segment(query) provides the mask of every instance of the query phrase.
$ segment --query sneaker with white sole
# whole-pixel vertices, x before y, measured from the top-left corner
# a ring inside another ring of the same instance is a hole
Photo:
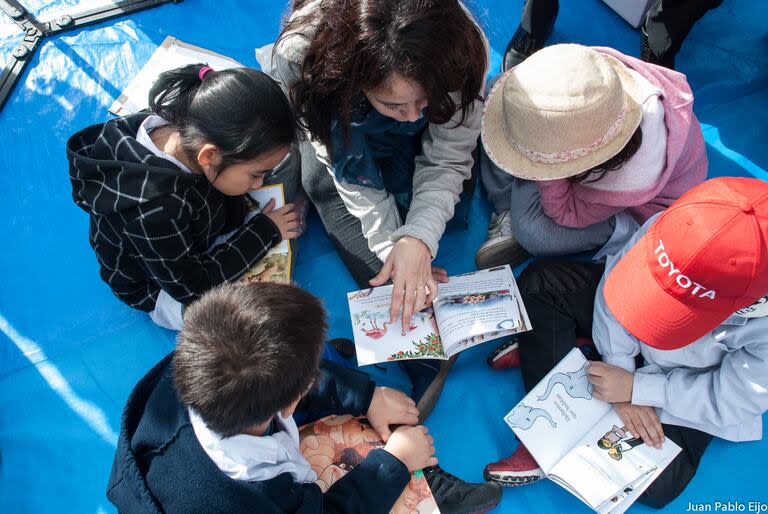
[[[487,465],[484,471],[484,479],[508,486],[517,486],[529,484],[546,477],[545,475],[525,446],[521,443],[512,455],[508,457]]]
[[[513,237],[509,216],[509,209],[499,214],[493,214],[488,229],[487,239],[476,253],[476,266],[480,269],[490,268],[507,264],[513,268],[528,259],[529,255]]]

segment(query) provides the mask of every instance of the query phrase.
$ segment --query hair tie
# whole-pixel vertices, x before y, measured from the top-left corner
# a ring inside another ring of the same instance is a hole
[[[207,73],[214,71],[212,68],[206,65],[201,68],[200,69],[198,73],[198,74],[200,81],[203,81]]]

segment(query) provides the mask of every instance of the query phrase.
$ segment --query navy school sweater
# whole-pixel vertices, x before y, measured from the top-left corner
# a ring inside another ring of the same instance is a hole
[[[235,480],[225,475],[207,455],[196,438],[185,407],[178,399],[173,382],[172,353],[158,363],[137,385],[129,397],[122,417],[120,434],[106,496],[123,513],[209,513],[214,512],[271,514],[276,513],[348,513],[385,514],[390,510],[410,480],[408,469],[396,458],[384,450],[373,450],[365,460],[332,486],[325,495],[314,483],[297,483],[288,472],[262,482],[247,482]],[[315,419],[328,414],[363,414],[368,410],[375,384],[363,373],[324,361],[321,376],[313,389],[299,405],[297,412]]]

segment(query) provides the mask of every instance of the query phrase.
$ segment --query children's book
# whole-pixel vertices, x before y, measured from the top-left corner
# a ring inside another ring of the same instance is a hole
[[[196,46],[185,43],[173,37],[168,36],[137,75],[133,79],[128,86],[109,108],[109,112],[121,116],[136,113],[148,107],[148,96],[152,85],[162,72],[190,64],[206,63],[216,71],[244,66],[240,63],[227,57]]]
[[[592,386],[587,377],[588,362],[579,349],[575,347],[547,376],[506,415],[505,420],[535,459],[547,477],[576,496],[594,510],[602,514],[622,514],[671,462],[682,449],[667,438],[660,449],[645,445],[638,435],[629,432],[610,403],[598,400],[592,396]]]
[[[349,415],[342,416],[329,416],[299,428],[300,451],[317,475],[316,483],[324,493],[337,481],[362,462],[369,452],[376,448],[384,447],[384,443],[379,435],[364,418],[355,418]],[[416,471],[412,476],[411,480],[391,510],[391,514],[439,514],[439,510],[425,477],[421,471]]]
[[[438,285],[439,291],[431,306],[413,315],[407,330],[403,331],[400,317],[393,323],[389,323],[392,292],[392,285],[378,287],[347,293],[353,328],[358,364],[364,365],[387,361],[429,358],[446,360],[461,351],[485,341],[529,330],[531,324],[509,265],[450,277],[448,282]]]
[[[240,281],[245,283],[264,282],[271,282],[290,283],[292,274],[292,251],[288,240],[282,240],[279,244],[272,248],[265,257],[256,263],[242,275]],[[275,200],[274,210],[278,209],[285,204],[283,188],[282,184],[265,186],[249,193],[246,199],[249,211],[245,221],[249,220],[254,216],[260,213],[262,209],[271,199]],[[217,237],[214,245],[218,245],[230,238],[235,231]]]

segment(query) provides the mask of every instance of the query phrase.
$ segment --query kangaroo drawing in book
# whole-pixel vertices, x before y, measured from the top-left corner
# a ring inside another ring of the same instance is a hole
[[[542,418],[546,419],[551,424],[552,428],[556,428],[556,424],[552,419],[551,415],[546,410],[539,408],[533,408],[521,403],[512,410],[506,418],[507,423],[512,427],[518,427],[524,430],[527,430],[531,428],[537,419]]]
[[[554,387],[559,384],[562,385],[568,395],[573,398],[592,399],[593,385],[589,382],[586,370],[588,363],[586,361],[579,370],[565,373],[556,373],[551,376],[549,380],[544,394],[538,397],[538,401],[544,401],[549,397]]]

